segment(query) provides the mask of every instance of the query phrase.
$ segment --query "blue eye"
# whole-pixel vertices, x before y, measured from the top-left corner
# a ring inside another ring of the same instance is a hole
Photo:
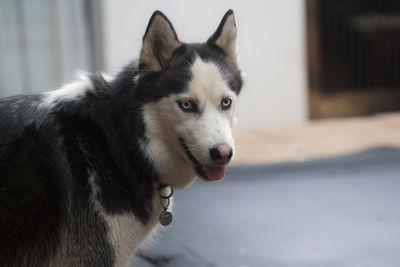
[[[221,102],[221,108],[222,110],[226,110],[230,108],[232,103],[232,102],[231,98],[227,97],[226,97],[222,99]]]
[[[197,107],[195,103],[193,101],[189,100],[180,100],[182,101],[178,101],[178,104],[181,109],[185,112],[197,112]]]

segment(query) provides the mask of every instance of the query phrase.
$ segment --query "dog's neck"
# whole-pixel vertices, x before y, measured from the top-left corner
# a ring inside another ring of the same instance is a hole
[[[165,184],[171,185],[175,188],[183,188],[191,184],[194,180],[196,176],[194,168],[191,163],[175,150],[162,138],[156,136],[148,135],[146,139],[141,140],[140,147],[145,155],[147,156],[154,167],[156,171],[159,175],[159,182]]]

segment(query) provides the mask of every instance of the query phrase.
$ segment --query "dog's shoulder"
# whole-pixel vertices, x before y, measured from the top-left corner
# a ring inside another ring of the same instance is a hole
[[[45,115],[46,111],[44,110],[40,110],[37,108],[41,101],[43,97],[40,95],[18,95],[0,99],[0,144],[4,144],[9,142],[13,140],[20,135],[21,135],[24,128],[37,122],[42,120]]]

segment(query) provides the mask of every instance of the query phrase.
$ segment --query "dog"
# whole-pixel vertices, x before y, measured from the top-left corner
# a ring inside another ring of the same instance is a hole
[[[144,35],[139,59],[129,64],[113,78],[99,73],[80,75],[78,80],[57,90],[35,95],[6,97],[0,101],[0,266],[126,266],[140,245],[161,225],[166,225],[171,222],[172,188],[180,189],[190,185],[197,176],[206,181],[219,181],[225,176],[225,167],[230,161],[234,153],[234,141],[230,130],[235,120],[235,109],[243,82],[237,61],[236,42],[237,31],[233,11],[229,10],[224,16],[215,33],[204,43],[187,44],[180,41],[171,23],[163,13],[157,11],[152,15]]]

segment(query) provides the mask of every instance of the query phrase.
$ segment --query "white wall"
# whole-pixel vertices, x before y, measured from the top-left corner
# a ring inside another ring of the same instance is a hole
[[[304,1],[298,0],[225,0],[221,1],[205,0],[201,1],[157,0],[138,1],[128,0],[103,0],[104,20],[105,61],[106,71],[114,74],[124,65],[132,59],[138,57],[144,32],[151,14],[157,9],[166,14],[173,24],[181,41],[188,42],[204,42],[216,29],[224,13],[230,8],[234,9],[238,30],[238,45],[241,65],[245,75],[245,84],[240,99],[238,114],[238,128],[253,128],[298,123],[304,122],[307,118],[305,59]]]

